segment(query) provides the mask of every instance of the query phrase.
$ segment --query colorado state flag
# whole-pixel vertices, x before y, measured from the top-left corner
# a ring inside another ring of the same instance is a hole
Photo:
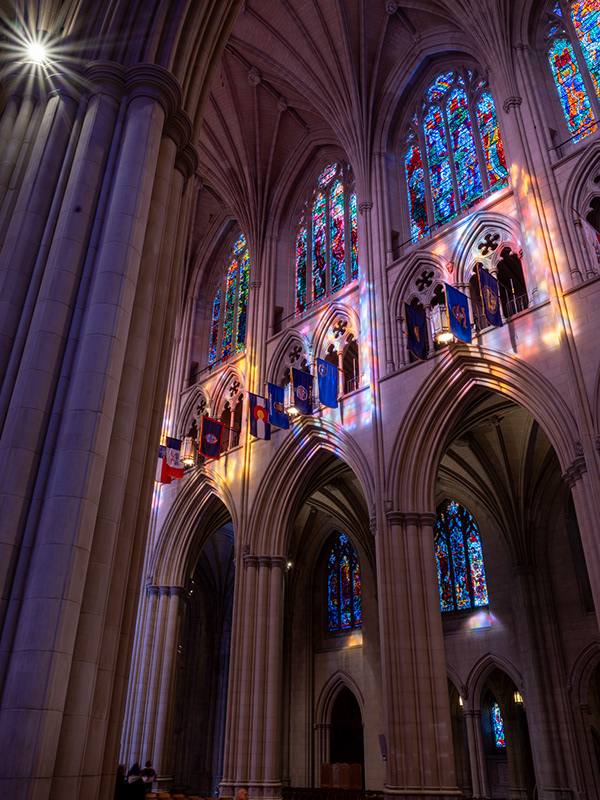
[[[248,392],[249,402],[249,409],[250,431],[251,435],[261,439],[270,440],[271,436],[271,427],[268,421],[268,403],[266,399]]]
[[[297,410],[300,415],[312,415],[313,409],[313,376],[309,373],[304,372],[295,368],[291,368],[294,391],[294,403]]]
[[[447,311],[448,315],[450,332],[457,338],[467,343],[471,343],[472,339],[470,319],[467,296],[450,285],[445,283]]]
[[[477,264],[477,271],[484,312],[489,324],[496,326],[502,326],[502,321],[500,309],[498,282],[490,273],[485,270],[481,264]]]
[[[316,358],[317,366],[318,388],[320,402],[324,405],[333,408],[338,408],[338,367],[333,363]]]
[[[284,406],[284,388],[270,383],[268,385],[268,420],[270,424],[283,429],[289,429],[289,419]]]
[[[417,309],[404,303],[406,325],[407,345],[408,350],[418,359],[423,361],[427,359],[427,320],[425,315]]]
[[[203,415],[200,436],[200,445],[199,450],[200,454],[209,459],[219,459],[221,454],[221,448],[224,424],[219,421]]]

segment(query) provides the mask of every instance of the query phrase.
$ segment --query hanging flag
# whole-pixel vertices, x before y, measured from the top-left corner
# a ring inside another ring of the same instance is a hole
[[[270,383],[268,385],[268,420],[270,424],[283,429],[289,429],[289,419],[284,406],[284,388]]]
[[[446,301],[450,332],[457,338],[467,343],[471,343],[472,339],[468,300],[467,296],[452,286],[445,284],[446,294]]]
[[[264,398],[248,392],[249,400],[249,409],[250,431],[251,435],[261,439],[270,440],[271,436],[271,427],[268,421],[268,401]]]
[[[309,373],[293,368],[292,369],[292,379],[294,390],[294,404],[297,410],[300,415],[312,415],[313,411],[313,376]]]
[[[224,425],[218,420],[203,416],[201,428],[199,452],[206,458],[215,460],[220,458]]]
[[[427,360],[427,319],[425,315],[417,309],[404,303],[406,327],[407,345],[408,350],[419,360],[423,361]]]
[[[171,484],[171,478],[167,471],[166,452],[166,446],[160,444],[159,451],[155,481],[164,484]]]
[[[166,437],[166,464],[167,474],[172,478],[179,479],[183,477],[184,473],[184,466],[180,459],[181,441],[177,439]]]
[[[503,325],[500,310],[499,290],[498,283],[495,277],[485,270],[482,265],[477,263],[477,271],[484,313],[490,325],[499,326]]]
[[[317,358],[317,366],[318,388],[320,402],[327,407],[338,408],[338,367],[333,363]]]

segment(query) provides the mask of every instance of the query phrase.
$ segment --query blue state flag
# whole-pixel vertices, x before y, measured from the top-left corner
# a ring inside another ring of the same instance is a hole
[[[291,369],[294,392],[294,404],[297,410],[300,415],[312,415],[313,411],[313,376],[309,373],[293,368]]]
[[[446,294],[446,301],[450,332],[457,338],[467,343],[471,343],[472,339],[468,300],[467,296],[450,285],[445,284]]]
[[[333,408],[338,408],[338,366],[332,363],[318,358],[316,359],[317,367],[318,389],[320,402],[324,405]]]
[[[500,307],[498,280],[485,270],[481,264],[477,264],[477,271],[484,313],[490,325],[501,326],[502,322]]]
[[[217,420],[204,416],[203,415],[201,427],[199,453],[207,459],[219,459],[221,454],[221,448],[224,424]]]
[[[266,440],[270,440],[271,436],[271,427],[269,423],[268,403],[267,399],[248,392],[249,400],[249,409],[250,431],[251,435]]]
[[[428,347],[427,338],[427,319],[425,315],[417,309],[404,303],[406,327],[407,343],[407,348],[418,360],[427,361],[427,351]]]
[[[284,388],[270,383],[268,385],[268,422],[278,428],[289,429],[289,419],[284,406]]]

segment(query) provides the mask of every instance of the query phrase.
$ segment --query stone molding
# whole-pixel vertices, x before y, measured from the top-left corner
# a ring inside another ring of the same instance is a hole
[[[503,105],[503,109],[505,113],[509,114],[511,109],[516,107],[520,107],[522,103],[522,98],[519,96],[511,96],[505,100]]]
[[[83,76],[86,83],[86,88],[89,95],[92,96],[99,93],[103,93],[111,95],[116,101],[120,101],[124,95],[126,84],[126,70],[122,65],[109,61],[95,61],[87,64],[83,72]]]
[[[364,215],[366,211],[371,211],[373,207],[373,202],[371,201],[364,201],[360,203],[359,208],[361,215]]]
[[[154,64],[139,64],[127,70],[126,85],[127,92],[131,101],[139,97],[147,97],[153,99],[161,105],[168,120],[180,107],[182,102],[182,91],[179,83],[172,73],[164,68]]]
[[[175,161],[175,168],[182,173],[186,181],[192,177],[195,174],[199,164],[199,157],[196,149],[189,141],[182,149],[178,151]]]
[[[391,510],[386,510],[386,517],[389,525],[399,525],[405,527],[408,525],[427,526],[435,526],[437,519],[437,514],[430,512],[403,512]]]
[[[581,455],[576,457],[562,475],[562,478],[571,489],[587,470],[584,456]]]
[[[192,139],[193,132],[193,128],[191,120],[187,113],[179,107],[166,121],[163,132],[165,136],[167,136],[173,140],[179,150],[183,149]]]

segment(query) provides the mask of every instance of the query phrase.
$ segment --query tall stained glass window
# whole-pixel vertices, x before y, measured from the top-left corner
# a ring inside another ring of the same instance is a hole
[[[508,172],[493,100],[486,81],[471,69],[456,69],[439,74],[425,91],[422,102],[408,125],[404,162],[411,241],[416,242],[436,227],[479,202],[483,197],[508,185]]]
[[[550,68],[561,108],[571,140],[577,142],[597,129],[597,121],[600,116],[600,0],[574,0],[570,3],[565,0],[559,0],[548,13],[549,25],[547,33],[547,51]]]
[[[489,602],[480,535],[473,518],[465,508],[455,501],[447,499],[438,509],[437,521],[435,533],[435,547],[441,611],[452,611],[486,606]]]
[[[348,539],[344,534],[340,534],[335,540],[328,557],[327,577],[328,631],[348,630],[362,626],[361,590],[360,568],[357,556]]]
[[[501,714],[499,705],[496,701],[491,709],[492,721],[492,729],[493,727],[495,746],[498,748],[505,748],[506,744],[503,719]]]
[[[300,315],[312,304],[341,290],[346,284],[359,277],[357,204],[353,178],[350,168],[346,165],[335,163],[327,166],[318,177],[311,199],[302,215],[296,232],[295,247],[295,312]]]
[[[224,277],[218,282],[213,302],[208,357],[208,365],[212,366],[227,360],[234,354],[243,352],[246,338],[250,259],[245,237],[241,235],[235,242],[228,260]]]

